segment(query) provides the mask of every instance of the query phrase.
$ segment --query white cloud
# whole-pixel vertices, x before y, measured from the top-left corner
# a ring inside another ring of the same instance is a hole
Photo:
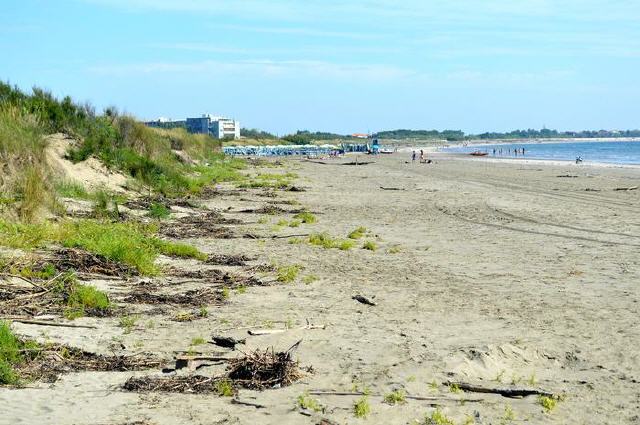
[[[208,60],[207,61],[183,63],[173,62],[157,62],[132,64],[98,65],[89,67],[88,71],[96,74],[123,77],[121,76],[160,74],[203,74],[214,76],[225,74],[239,75],[281,77],[303,76],[324,79],[357,80],[381,81],[388,80],[396,81],[416,74],[412,71],[392,66],[376,64],[341,64],[323,61],[295,60],[276,61],[271,60],[218,61]]]

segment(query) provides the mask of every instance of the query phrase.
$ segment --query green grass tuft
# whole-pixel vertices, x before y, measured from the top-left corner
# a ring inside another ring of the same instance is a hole
[[[92,198],[92,196],[85,188],[81,183],[75,181],[69,180],[63,180],[55,183],[55,188],[58,195],[63,197],[75,199],[88,200]]]
[[[353,410],[355,417],[360,418],[366,418],[370,414],[371,408],[367,396],[364,396],[358,400],[354,403]]]
[[[302,266],[298,265],[291,265],[287,266],[277,266],[277,274],[276,281],[283,283],[289,283],[294,282],[302,268]]]
[[[446,416],[438,407],[436,410],[431,413],[431,415],[426,417],[425,421],[425,425],[455,425],[454,421]]]
[[[539,396],[538,399],[538,403],[544,408],[547,413],[549,413],[553,410],[554,410],[557,405],[558,400],[556,398],[545,396]]]
[[[311,398],[308,392],[306,392],[298,396],[297,400],[297,404],[299,408],[307,410],[311,410],[315,412],[322,412],[324,409],[320,403],[315,399]]]
[[[309,274],[309,275],[304,276],[302,280],[303,282],[304,283],[308,285],[318,280],[319,279],[318,276],[317,276],[313,274]]]
[[[310,212],[304,211],[294,215],[294,219],[300,220],[302,223],[307,224],[313,224],[317,222],[317,219],[315,215]]]
[[[395,390],[390,393],[386,394],[384,397],[384,401],[389,404],[392,405],[398,404],[402,404],[406,403],[406,393],[402,390]]]
[[[233,386],[233,383],[229,380],[224,379],[215,383],[215,386],[216,392],[219,396],[224,397],[230,397],[234,396],[235,392],[235,390]]]
[[[360,226],[348,234],[348,238],[358,240],[356,239],[360,239],[366,234],[367,230],[365,227]]]
[[[157,219],[167,219],[170,215],[170,209],[164,205],[160,203],[153,202],[150,206],[147,216]]]
[[[375,242],[371,241],[367,241],[363,244],[362,248],[366,250],[375,251],[378,249],[377,245]]]

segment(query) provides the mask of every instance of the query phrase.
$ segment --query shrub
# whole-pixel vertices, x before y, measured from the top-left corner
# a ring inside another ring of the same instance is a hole
[[[161,203],[153,202],[151,204],[148,212],[148,216],[158,219],[167,219],[170,215],[170,209]]]

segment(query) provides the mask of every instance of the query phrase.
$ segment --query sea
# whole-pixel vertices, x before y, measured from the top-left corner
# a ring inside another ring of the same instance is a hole
[[[572,142],[548,142],[526,143],[471,145],[443,148],[442,152],[470,153],[476,151],[487,152],[490,157],[538,159],[565,161],[574,161],[579,157],[586,162],[619,164],[640,165],[640,141],[606,141]],[[521,152],[524,147],[525,153],[523,158]],[[514,150],[518,150],[518,155],[514,155]]]

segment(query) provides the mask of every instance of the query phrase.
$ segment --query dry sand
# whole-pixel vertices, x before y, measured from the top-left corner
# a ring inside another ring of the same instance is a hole
[[[349,251],[328,250],[303,244],[289,244],[287,239],[195,239],[191,241],[206,252],[258,255],[258,263],[302,264],[302,276],[317,275],[316,282],[249,288],[245,294],[233,294],[228,305],[209,308],[209,317],[189,323],[173,322],[166,316],[143,316],[130,334],[123,334],[116,319],[79,319],[76,323],[100,325],[99,331],[14,325],[19,332],[107,353],[110,343],[124,344],[128,352],[148,351],[170,360],[177,351],[188,349],[192,338],[216,333],[245,338],[250,327],[294,328],[275,335],[249,336],[243,350],[272,347],[280,351],[302,339],[296,358],[316,371],[292,386],[260,392],[241,390],[239,399],[267,406],[263,408],[231,404],[229,399],[210,395],[126,393],[119,388],[128,377],[147,373],[79,373],[64,375],[56,384],[35,384],[23,390],[0,389],[1,424],[121,424],[139,421],[152,424],[319,424],[323,417],[336,424],[408,424],[434,411],[433,403],[457,423],[635,424],[640,422],[640,330],[638,326],[640,266],[640,191],[616,191],[612,189],[639,185],[640,170],[561,165],[496,163],[457,160],[436,155],[435,165],[407,164],[400,154],[375,158],[376,163],[358,167],[295,161],[288,162],[307,192],[282,194],[317,213],[318,224],[278,230],[279,235],[325,231],[341,237],[360,225],[370,230],[379,249],[374,253],[357,247]],[[552,412],[546,413],[534,397],[511,399],[491,394],[453,393],[442,383],[451,379],[491,387],[535,387],[567,395]],[[296,408],[296,398],[307,390],[350,391],[368,387],[371,413],[366,419],[354,418],[352,407],[358,396],[314,396],[326,410],[305,417]],[[208,207],[234,210],[265,205],[263,199],[248,191],[240,196],[226,196],[208,201]],[[400,388],[410,395],[438,398],[390,406],[380,396]],[[272,235],[272,225],[283,216],[268,216],[270,224],[257,224],[260,215],[241,216],[254,224],[242,226],[243,230]],[[376,301],[377,306],[365,306],[351,298],[358,293]],[[97,283],[115,294],[123,289],[109,280]],[[204,353],[220,353],[220,347],[205,345],[193,348]],[[328,326],[323,330],[301,330],[307,321]],[[199,268],[198,263],[172,261],[178,265]]]

